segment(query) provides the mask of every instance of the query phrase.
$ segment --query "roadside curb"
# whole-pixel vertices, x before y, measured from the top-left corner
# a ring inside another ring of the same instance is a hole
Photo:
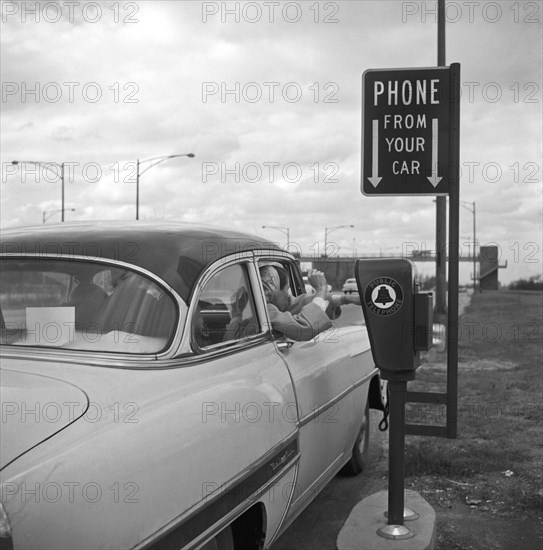
[[[355,506],[346,521],[338,536],[336,544],[337,550],[433,550],[435,546],[436,534],[436,515],[434,510],[427,501],[416,492],[408,490],[405,494],[405,506],[419,515],[418,519],[405,521],[405,525],[415,534],[411,539],[394,540],[386,539],[377,534],[378,529],[387,525],[387,519],[385,515],[388,505],[388,491],[385,490],[365,498]]]

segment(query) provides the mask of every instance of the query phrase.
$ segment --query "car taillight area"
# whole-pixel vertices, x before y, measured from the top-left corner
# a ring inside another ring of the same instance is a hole
[[[0,262],[0,337],[3,345],[48,347],[81,350],[142,354],[157,353],[165,349],[173,337],[177,322],[177,308],[173,297],[155,281],[141,273],[122,266],[78,259],[56,259],[29,257],[3,258]]]

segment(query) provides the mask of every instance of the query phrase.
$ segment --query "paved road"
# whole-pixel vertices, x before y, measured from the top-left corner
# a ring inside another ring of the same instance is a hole
[[[352,509],[360,500],[383,489],[387,482],[387,460],[385,453],[388,432],[380,432],[377,427],[382,417],[382,412],[370,410],[370,463],[367,469],[357,476],[353,477],[336,476],[329,485],[325,487],[315,500],[295,521],[273,546],[271,550],[334,550],[336,546],[336,539]],[[360,306],[350,305],[343,307],[341,317],[334,322],[339,326],[345,326],[363,323],[363,314]]]
[[[323,490],[314,501],[294,522],[273,546],[271,550],[335,550],[337,537],[345,521],[354,507],[360,500],[385,488],[387,483],[388,462],[385,453],[388,432],[379,432],[377,426],[383,415],[380,411],[370,410],[371,433],[370,438],[370,463],[367,469],[357,476],[353,477],[336,476]]]

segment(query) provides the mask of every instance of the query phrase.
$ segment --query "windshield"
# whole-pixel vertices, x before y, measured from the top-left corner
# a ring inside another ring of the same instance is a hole
[[[176,327],[177,309],[172,296],[152,280],[136,272],[121,267],[80,260],[59,260],[12,258],[0,260],[0,340],[2,344],[21,346],[31,346],[138,354],[156,353],[165,349],[172,338]]]

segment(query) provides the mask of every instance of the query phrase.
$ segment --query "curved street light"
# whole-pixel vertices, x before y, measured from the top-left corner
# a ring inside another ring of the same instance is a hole
[[[136,194],[136,220],[139,220],[139,184],[140,176],[153,167],[163,162],[171,159],[185,156],[189,158],[194,158],[195,156],[192,152],[187,154],[180,154],[160,156],[142,160],[137,159],[137,172],[136,187],[137,185]],[[140,170],[140,164],[151,162],[152,163],[141,171]]]
[[[45,211],[45,209],[42,213],[42,223],[44,223],[50,218],[57,213],[64,211],[61,209],[57,209],[55,210]],[[72,208],[68,209],[64,209],[70,211],[75,212],[76,210],[75,208]]]
[[[262,225],[262,229],[269,228],[277,230],[282,232],[286,234],[287,240],[287,251],[289,250],[290,240],[290,231],[289,227],[271,226]]]
[[[351,225],[339,225],[327,228],[326,226],[325,228],[325,232],[324,249],[323,254],[326,258],[327,254],[326,252],[327,248],[328,240],[328,235],[334,231],[338,229],[346,227],[353,228],[354,228],[354,225],[350,224]]]
[[[26,160],[22,161],[14,160],[11,164],[16,166],[16,165],[24,163],[33,164],[39,166],[41,166],[52,173],[60,179],[61,183],[61,209],[59,210],[62,214],[61,215],[61,222],[64,222],[65,202],[65,188],[64,171],[65,163],[48,162],[40,161],[28,161]],[[52,166],[56,168],[54,170]]]

